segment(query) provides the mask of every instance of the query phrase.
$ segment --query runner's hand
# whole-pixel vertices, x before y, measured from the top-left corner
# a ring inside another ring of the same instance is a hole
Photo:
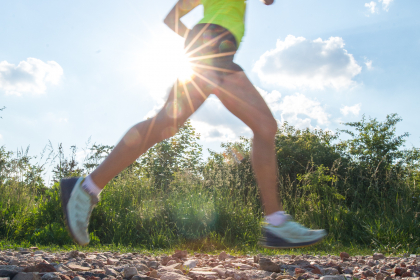
[[[266,5],[270,5],[274,3],[274,0],[259,0]]]

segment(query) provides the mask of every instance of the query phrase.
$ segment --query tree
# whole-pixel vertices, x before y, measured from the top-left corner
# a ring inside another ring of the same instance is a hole
[[[381,164],[390,165],[396,163],[402,159],[404,153],[401,149],[405,141],[405,138],[409,136],[407,132],[399,136],[396,135],[396,124],[402,120],[396,113],[386,116],[386,122],[378,122],[376,118],[367,120],[364,115],[361,121],[346,123],[344,124],[351,127],[357,131],[355,132],[348,130],[341,130],[341,131],[350,135],[352,139],[342,142],[343,146],[353,159],[361,163],[377,166]]]
[[[347,201],[348,205],[355,207],[377,208],[380,203],[385,200],[392,201],[397,197],[401,195],[405,181],[408,175],[407,163],[410,159],[410,153],[414,159],[416,155],[403,150],[405,139],[410,133],[405,133],[401,135],[396,135],[396,124],[402,120],[397,114],[386,115],[386,120],[380,123],[376,118],[367,120],[364,115],[361,121],[357,122],[346,123],[344,124],[355,129],[355,132],[348,130],[341,131],[348,134],[353,138],[341,142],[340,144],[343,157],[347,157],[351,163],[346,167],[346,173],[342,176],[347,180],[342,185],[342,192],[346,192]]]
[[[188,172],[198,174],[201,167],[201,163],[202,147],[196,142],[200,139],[200,135],[196,133],[189,119],[176,135],[155,145],[139,158],[138,163],[139,163],[138,167],[141,175],[154,180],[155,187],[166,189],[172,180],[175,173],[178,172]]]
[[[58,154],[55,156],[58,157],[58,163],[52,172],[54,173],[53,180],[55,182],[59,182],[62,178],[73,177],[81,176],[84,170],[78,167],[78,163],[76,160],[76,150],[77,150],[76,146],[71,146],[70,151],[71,149],[71,154],[70,159],[65,158],[63,150],[62,143],[60,143],[59,146]]]

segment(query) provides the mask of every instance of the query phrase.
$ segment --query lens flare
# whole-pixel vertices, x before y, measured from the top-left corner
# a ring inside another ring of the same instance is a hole
[[[194,73],[191,62],[186,53],[181,54],[179,57],[177,74],[178,74],[178,79],[182,84],[186,84],[184,83],[191,81],[192,77]]]

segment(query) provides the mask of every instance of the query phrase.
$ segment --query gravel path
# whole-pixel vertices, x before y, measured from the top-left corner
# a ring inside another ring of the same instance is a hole
[[[286,255],[268,256],[257,255],[253,256],[239,256],[235,257],[223,252],[218,255],[212,255],[197,253],[191,256],[185,251],[176,251],[171,256],[163,255],[156,257],[148,255],[132,253],[123,254],[112,252],[100,252],[88,253],[76,251],[57,253],[51,253],[39,250],[35,247],[18,251],[10,250],[0,251],[0,280],[116,280],[131,279],[129,280],[154,279],[170,280],[175,279],[211,280],[222,279],[234,280],[267,279],[293,279],[297,280],[310,279],[333,280],[369,279],[384,280],[405,278],[420,280],[420,256],[412,255],[405,257],[386,257],[380,253],[372,256],[351,256],[344,252],[337,256]]]

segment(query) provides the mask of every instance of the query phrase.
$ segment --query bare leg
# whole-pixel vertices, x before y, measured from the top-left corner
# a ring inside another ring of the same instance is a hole
[[[193,81],[184,85],[176,83],[171,92],[165,105],[154,118],[146,120],[135,125],[128,131],[104,161],[92,172],[91,177],[94,182],[99,188],[103,188],[108,182],[128,166],[134,162],[137,158],[155,144],[174,135],[184,123],[201,105],[206,99],[210,93],[208,90],[197,90],[196,86],[199,81]]]
[[[244,72],[239,72],[225,76],[221,81],[218,86],[210,80],[211,74],[205,76],[199,76],[200,78],[216,87],[213,92],[217,95],[226,108],[250,127],[254,134],[252,150],[252,164],[260,190],[266,215],[283,210],[282,206],[278,198],[278,190],[277,167],[275,152],[275,136],[277,129],[277,123],[267,105],[259,93],[248,79]]]

